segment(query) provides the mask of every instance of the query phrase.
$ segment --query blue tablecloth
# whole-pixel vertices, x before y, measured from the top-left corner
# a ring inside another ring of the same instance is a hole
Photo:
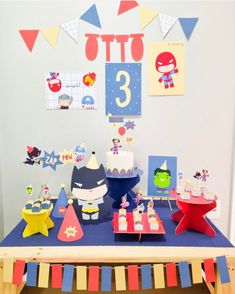
[[[166,231],[166,235],[143,235],[141,244],[138,241],[138,235],[114,235],[111,222],[113,211],[111,212],[110,216],[105,217],[101,223],[90,225],[82,225],[84,236],[81,240],[69,243],[62,242],[57,239],[57,235],[63,219],[56,219],[52,218],[55,224],[55,227],[49,231],[49,238],[39,234],[26,238],[22,238],[22,233],[25,227],[25,222],[22,220],[9,234],[0,244],[1,247],[24,246],[176,246],[209,247],[234,247],[221,232],[212,224],[217,233],[216,237],[212,238],[206,235],[190,230],[177,235],[174,233],[177,223],[171,220],[171,212],[166,201],[160,202],[156,202],[155,208],[163,222]],[[173,213],[177,208],[175,203],[173,203]],[[75,204],[75,210],[78,209],[76,202]]]

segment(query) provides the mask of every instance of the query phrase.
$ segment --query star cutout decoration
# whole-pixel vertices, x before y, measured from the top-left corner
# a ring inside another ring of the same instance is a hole
[[[129,121],[131,120],[127,121],[126,122],[124,125],[128,131],[128,129],[132,129],[133,130],[136,125],[135,125],[134,121]]]
[[[60,155],[57,155],[56,156],[55,151],[51,151],[53,152],[49,153],[46,151],[44,151],[44,157],[42,157],[40,158],[42,162],[43,163],[42,168],[49,167],[51,167],[55,172],[56,170],[57,165],[63,164],[64,163],[60,161]]]
[[[65,233],[67,238],[71,237],[75,237],[75,236],[78,231],[77,232],[76,227],[68,226],[64,232]]]

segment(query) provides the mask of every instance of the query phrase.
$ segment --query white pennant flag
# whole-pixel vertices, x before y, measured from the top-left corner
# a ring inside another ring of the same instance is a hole
[[[76,19],[69,21],[61,25],[60,25],[67,34],[77,43],[78,43],[78,39],[79,23],[79,19]]]
[[[165,37],[170,30],[173,26],[175,23],[177,19],[178,18],[167,15],[160,14],[159,16],[160,18],[161,31],[162,31],[163,38],[165,38]]]

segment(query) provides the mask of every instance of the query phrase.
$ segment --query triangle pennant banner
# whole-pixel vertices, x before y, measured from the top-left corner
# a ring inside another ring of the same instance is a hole
[[[79,23],[79,19],[76,19],[69,21],[61,25],[61,26],[66,33],[77,43],[78,43],[78,39]]]
[[[31,53],[33,48],[38,35],[39,30],[19,30],[19,32],[25,43],[29,51],[30,51]]]
[[[140,25],[142,30],[156,17],[158,16],[158,13],[157,13],[151,9],[148,8],[144,6],[140,6]]]
[[[194,29],[198,21],[198,18],[179,18],[179,21],[183,31],[187,39],[189,40]]]
[[[159,16],[160,18],[161,31],[162,31],[163,38],[165,38],[165,37],[168,33],[175,23],[177,19],[178,18],[167,15],[160,14]]]
[[[122,0],[120,3],[118,13],[118,15],[122,14],[138,6],[139,5],[135,0],[129,1]]]
[[[97,27],[101,28],[101,26],[99,17],[96,6],[94,3],[80,18],[81,19],[84,21],[85,21]]]
[[[43,35],[50,45],[54,48],[55,48],[57,43],[59,30],[59,26],[55,26],[53,27],[45,28],[41,30],[42,35]]]

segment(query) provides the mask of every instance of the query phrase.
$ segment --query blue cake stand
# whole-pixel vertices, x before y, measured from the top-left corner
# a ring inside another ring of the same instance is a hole
[[[126,175],[112,175],[108,173],[106,173],[109,185],[109,196],[114,200],[113,204],[113,208],[120,208],[121,200],[122,197],[127,194],[127,197],[130,192],[140,181],[140,177],[143,173],[143,171],[139,169],[136,168],[133,172],[132,174]]]

